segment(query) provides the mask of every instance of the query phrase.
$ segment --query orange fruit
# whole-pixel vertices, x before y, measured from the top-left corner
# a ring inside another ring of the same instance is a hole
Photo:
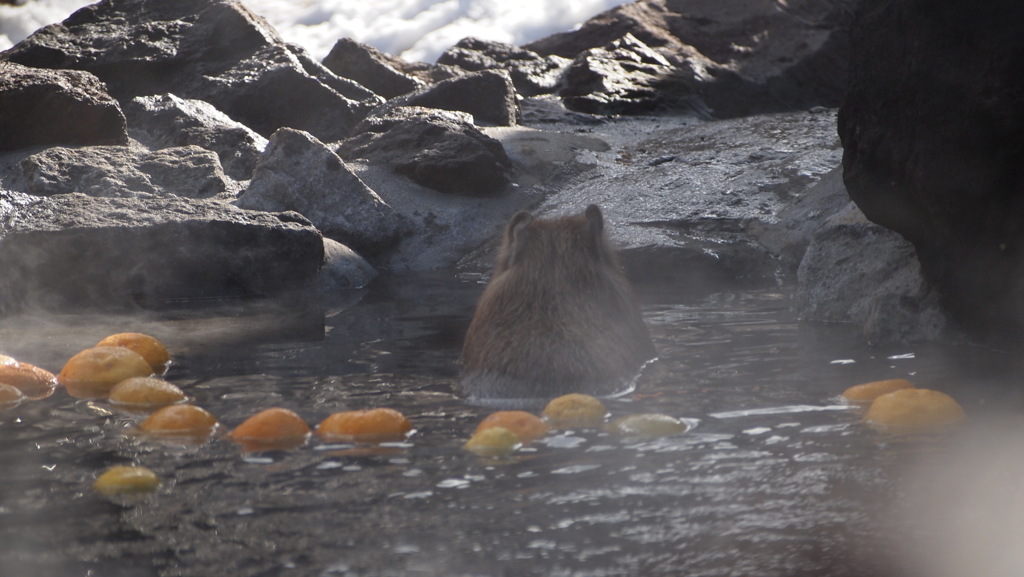
[[[934,390],[916,389],[903,389],[882,395],[875,399],[864,418],[865,424],[889,432],[912,432],[943,428],[961,422],[967,418],[960,404],[946,394]]]
[[[165,346],[156,338],[140,333],[118,333],[102,339],[96,346],[100,347],[107,346],[127,348],[137,353],[145,359],[152,369],[154,374],[164,374],[170,361],[170,356]]]
[[[27,363],[12,361],[0,365],[0,384],[5,384],[18,389],[29,399],[40,399],[50,396],[53,392],[57,385],[57,381],[53,374],[45,370]]]
[[[521,443],[526,444],[547,434],[549,427],[542,419],[530,413],[523,411],[498,411],[487,416],[479,425],[474,434],[478,433],[485,429],[493,427],[502,427],[508,429],[516,435]]]
[[[77,398],[98,398],[107,397],[110,391],[117,383],[132,377],[153,375],[152,369],[142,356],[126,348],[118,347],[96,347],[79,352],[67,362],[57,377],[57,381],[65,387],[69,394]]]
[[[629,436],[654,438],[674,435],[687,432],[690,427],[686,422],[667,415],[649,413],[631,415],[617,419],[606,427],[606,431]]]
[[[156,411],[140,424],[139,428],[146,433],[158,436],[191,437],[205,437],[210,435],[217,424],[217,419],[211,414],[202,408],[188,404],[167,405]]]
[[[143,493],[155,491],[160,486],[160,480],[154,472],[145,467],[129,466],[113,466],[99,476],[92,486],[95,490],[106,495],[130,493]]]
[[[158,407],[182,402],[186,400],[186,396],[181,389],[163,379],[156,377],[133,377],[117,383],[109,392],[109,400],[113,403],[143,407]]]
[[[463,449],[473,452],[480,456],[495,457],[510,453],[521,444],[516,434],[508,429],[498,426],[494,426],[476,432],[471,439],[463,445]]]
[[[246,451],[284,450],[294,448],[302,445],[310,434],[310,429],[304,420],[294,412],[287,409],[274,407],[260,412],[252,416],[234,429],[229,435],[232,440],[241,444]]]
[[[847,389],[842,393],[842,397],[847,401],[851,403],[869,403],[880,396],[897,390],[915,388],[913,384],[904,379],[890,379],[865,383],[853,386]]]
[[[14,408],[27,398],[25,396],[19,389],[9,385],[4,384],[0,384],[0,409],[5,409]]]
[[[411,425],[406,417],[401,413],[395,410],[387,408],[377,408],[372,410],[351,411],[334,413],[322,421],[316,430],[317,435],[327,441],[373,442],[396,441],[404,439],[406,433],[411,430]]]
[[[596,428],[602,425],[607,411],[604,405],[596,398],[586,394],[572,393],[556,398],[549,402],[543,412],[544,418],[552,425],[559,428]]]

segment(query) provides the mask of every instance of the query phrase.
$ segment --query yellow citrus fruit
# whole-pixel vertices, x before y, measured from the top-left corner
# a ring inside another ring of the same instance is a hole
[[[108,495],[131,493],[142,493],[155,491],[160,486],[160,480],[154,472],[144,467],[130,466],[113,466],[99,476],[93,484],[93,488],[99,492]]]
[[[890,432],[913,432],[946,427],[961,422],[967,418],[960,404],[946,394],[930,389],[914,389],[903,389],[882,395],[875,399],[864,418],[865,424]]]
[[[852,386],[842,393],[842,397],[847,401],[851,403],[870,403],[878,397],[885,394],[898,390],[916,388],[910,382],[904,379],[891,379],[887,380],[875,381]]]
[[[176,404],[163,407],[155,412],[140,424],[139,428],[146,433],[157,436],[205,437],[210,435],[217,424],[217,419],[207,411],[199,407],[188,404]]]
[[[50,396],[53,392],[57,385],[57,381],[53,374],[45,370],[27,363],[13,361],[0,364],[0,384],[8,385],[18,389],[29,399],[40,399]]]
[[[111,389],[118,383],[128,378],[153,375],[152,369],[142,356],[128,349],[120,347],[96,347],[79,352],[69,360],[57,377],[57,381],[65,387],[69,394],[77,398],[100,398],[107,397]]]
[[[389,408],[378,408],[369,410],[351,411],[334,413],[322,421],[316,430],[317,435],[326,441],[375,442],[395,441],[402,440],[407,432],[411,430],[411,425],[407,418],[400,412]]]
[[[498,411],[487,416],[479,425],[474,434],[478,433],[485,429],[493,427],[503,427],[513,432],[524,445],[547,434],[549,427],[542,419],[530,413],[523,411]]]
[[[617,419],[606,427],[607,431],[629,436],[648,437],[652,438],[669,436],[684,433],[689,430],[689,425],[685,422],[668,415],[648,413],[631,415]]]
[[[142,407],[158,407],[182,402],[186,400],[184,392],[179,388],[163,379],[156,377],[133,377],[120,382],[109,391],[109,400],[114,403]]]
[[[560,428],[596,428],[602,425],[607,411],[604,405],[596,398],[586,394],[572,393],[556,398],[549,402],[543,412],[543,416],[553,426]]]
[[[510,453],[521,444],[518,436],[508,429],[498,426],[494,426],[479,431],[473,435],[471,439],[463,445],[463,449],[470,451],[481,456],[496,457]]]
[[[260,412],[254,415],[235,428],[229,435],[232,440],[242,445],[245,451],[285,450],[301,446],[310,434],[310,429],[304,420],[297,414],[291,410],[275,407]]]
[[[156,338],[140,333],[118,333],[102,339],[96,346],[100,347],[107,346],[127,348],[137,353],[145,359],[155,374],[163,374],[170,361],[170,356],[165,346]]]

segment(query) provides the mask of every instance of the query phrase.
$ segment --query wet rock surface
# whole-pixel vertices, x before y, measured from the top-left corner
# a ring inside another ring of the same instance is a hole
[[[0,235],[0,266],[5,271],[0,283],[0,305],[4,314],[25,310],[71,310],[159,306],[169,300],[208,297],[269,295],[311,287],[324,260],[321,234],[299,215],[244,211],[219,202],[164,198],[94,198],[80,194],[63,194],[41,199],[17,193],[3,192],[4,219]]]
[[[845,179],[850,195],[870,220],[900,233],[914,244],[925,275],[936,285],[944,305],[977,335],[1000,342],[1024,339],[1024,257],[1022,167],[1022,131],[1020,58],[1022,39],[1010,23],[1024,15],[1019,4],[988,4],[981,8],[965,2],[947,2],[939,7],[912,1],[888,2],[862,1],[852,30],[851,89],[841,109],[839,129],[846,151],[843,162]]]
[[[284,128],[271,136],[269,145],[258,163],[249,186],[236,202],[237,206],[245,209],[277,212],[284,211],[295,211],[306,217],[326,236],[370,254],[376,254],[393,245],[405,231],[405,223],[374,191],[363,183],[335,153],[314,137],[302,131]]]
[[[107,93],[104,85],[93,75],[86,72],[66,70],[42,70],[0,61],[0,152],[41,145],[125,145],[128,141],[124,116],[116,101]]]
[[[236,180],[248,180],[260,155],[266,147],[267,140],[244,125],[234,121],[210,104],[201,100],[183,99],[171,94],[137,97],[128,103],[124,109],[132,127],[131,136],[153,150],[190,145],[194,145],[217,153],[225,174]]]
[[[344,160],[364,159],[374,164],[385,164],[417,183],[442,192],[479,196],[491,195],[501,191],[511,182],[510,175],[512,164],[500,142],[482,133],[473,123],[473,117],[465,113],[418,107],[397,107],[380,116],[368,117],[355,128],[356,135],[342,142],[337,151]]]

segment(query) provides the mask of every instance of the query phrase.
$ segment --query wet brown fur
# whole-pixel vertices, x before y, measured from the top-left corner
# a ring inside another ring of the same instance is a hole
[[[469,397],[494,398],[552,397],[569,392],[607,394],[621,388],[656,354],[632,290],[604,233],[603,218],[597,206],[591,205],[582,214],[556,219],[535,219],[527,212],[517,213],[508,224],[493,275],[479,302],[465,340],[463,390]]]

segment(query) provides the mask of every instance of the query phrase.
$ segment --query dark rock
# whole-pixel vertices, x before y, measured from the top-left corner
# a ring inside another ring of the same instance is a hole
[[[411,92],[424,86],[424,82],[399,70],[400,64],[395,62],[396,58],[388,55],[370,46],[347,38],[339,39],[323,61],[323,65],[339,76],[356,82],[377,94],[387,99]]]
[[[776,111],[839,106],[845,90],[848,49],[846,24],[852,0],[799,0],[783,4],[742,0],[641,0],[617,7],[592,18],[576,31],[556,34],[522,46],[539,54],[575,58],[586,50],[603,47],[629,33],[660,53],[674,66],[695,70],[706,105],[720,118]]]
[[[465,112],[472,115],[474,123],[478,125],[515,126],[518,122],[520,111],[516,96],[516,92],[508,72],[504,70],[484,70],[443,81],[415,92],[390,100],[383,109],[388,110],[401,106],[415,106]],[[373,113],[379,117],[385,112],[377,110]]]
[[[934,341],[942,337],[947,325],[946,315],[940,308],[933,286],[925,280],[912,245],[899,234],[868,221],[852,202],[846,208],[828,219],[818,227],[799,267],[796,299],[798,312],[803,320],[855,323],[862,326],[870,341],[878,343],[890,342]]]
[[[453,66],[432,64],[423,62],[407,62],[399,58],[395,58],[392,62],[396,69],[405,74],[418,79],[426,84],[434,84],[446,80],[466,75],[463,69]]]
[[[558,86],[562,75],[572,60],[553,55],[543,57],[534,52],[513,45],[467,37],[461,40],[453,47],[445,51],[438,59],[438,64],[455,66],[471,72],[502,68],[508,70],[517,92],[524,96],[532,96],[554,92]]]
[[[511,182],[510,175],[512,164],[500,142],[485,135],[473,125],[471,116],[465,113],[416,107],[398,107],[380,116],[370,116],[354,129],[357,135],[343,142],[338,149],[338,154],[346,160],[364,158],[372,163],[389,164],[397,173],[407,176],[415,182],[442,192],[473,195],[485,195],[500,191]]]
[[[665,57],[648,47],[629,33],[605,47],[586,50],[576,58],[564,76],[564,86],[559,92],[568,108],[592,114],[636,114],[662,110],[687,110],[702,116],[709,115],[699,94],[697,75],[692,71],[672,66]]]
[[[247,127],[234,121],[205,101],[182,99],[172,94],[158,96],[137,97],[126,105],[125,112],[129,120],[131,136],[151,149],[195,145],[216,153],[226,174],[237,180],[249,180],[256,163],[267,144],[267,140]]]
[[[933,3],[905,0],[883,2],[866,0],[859,6],[851,36],[850,91],[840,111],[839,131],[844,147],[844,178],[851,197],[870,220],[900,233],[914,244],[925,276],[937,286],[943,306],[977,336],[1001,341],[1024,339],[1024,153],[1024,76],[1021,68],[1024,40],[1016,24],[1024,17],[1024,5],[1011,2],[976,4],[959,1]]]
[[[305,129],[328,139],[339,139],[371,108],[380,103],[380,98],[355,83],[338,77],[308,56],[302,48],[284,43],[267,22],[232,0],[184,0],[176,2],[119,1],[105,0],[75,12],[62,23],[44,27],[14,47],[0,54],[0,59],[43,68],[67,68],[91,71],[106,83],[110,92],[124,104],[136,96],[173,93],[181,97],[208,101],[230,117],[267,136],[282,125]]]
[[[108,95],[103,84],[91,73],[77,71],[57,71],[25,67],[14,63],[0,61],[0,151],[43,145],[123,145],[128,143],[125,120],[116,100]]]
[[[266,150],[258,163],[249,186],[236,202],[239,207],[254,210],[273,211],[295,211],[309,219],[324,235],[350,246],[363,253],[375,255],[394,244],[405,231],[406,223],[372,190],[355,175],[336,154],[314,137],[304,132],[283,127],[272,135]]]
[[[26,158],[17,165],[15,175],[6,180],[6,185],[10,188],[39,196],[47,196],[77,192],[96,197],[133,197],[143,195],[166,196],[172,195],[191,198],[208,198],[229,191],[229,180],[224,174],[216,154],[195,146],[168,148],[153,152],[122,146],[98,146],[74,149],[61,147],[50,148]]]
[[[324,257],[321,234],[297,215],[260,213],[241,210],[221,202],[186,200],[178,198],[93,198],[79,194],[59,195],[26,203],[23,195],[0,192],[0,209],[6,213],[0,223],[0,309],[4,313],[26,309],[129,308],[137,306],[158,306],[170,299],[180,299],[269,295],[313,286]]]

